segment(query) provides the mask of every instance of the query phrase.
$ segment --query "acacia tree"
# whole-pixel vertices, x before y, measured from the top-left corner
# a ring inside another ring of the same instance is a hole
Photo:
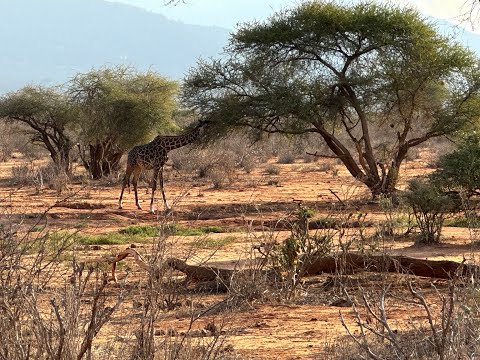
[[[27,125],[27,132],[32,142],[40,144],[46,148],[58,169],[70,175],[71,167],[70,152],[72,148],[72,142],[68,131],[71,127],[76,118],[76,111],[69,103],[67,98],[55,88],[46,88],[39,86],[27,86],[17,91],[6,94],[0,98],[0,118],[4,118],[7,121],[16,121]]]
[[[315,133],[326,143],[331,153],[317,155],[338,157],[354,177],[366,185],[374,195],[392,193],[397,182],[399,169],[409,150],[432,138],[454,132],[480,114],[477,98],[480,79],[477,60],[473,53],[442,36],[414,10],[364,3],[348,7],[334,4],[313,1],[276,14],[264,23],[252,23],[241,26],[233,36],[227,49],[230,55],[227,59],[200,62],[187,76],[182,99],[212,121],[221,133],[239,125],[250,129],[254,132],[280,133],[297,135]]]
[[[109,174],[118,167],[121,156],[130,148],[136,144],[146,141],[152,134],[172,125],[171,116],[175,106],[175,97],[177,90],[177,84],[150,71],[144,73],[138,72],[129,67],[119,66],[111,68],[105,68],[78,75],[72,79],[68,86],[68,93],[73,103],[77,105],[82,115],[79,123],[82,161],[95,180]]]

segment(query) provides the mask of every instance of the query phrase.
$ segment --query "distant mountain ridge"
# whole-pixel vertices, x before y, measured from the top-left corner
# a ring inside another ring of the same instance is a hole
[[[55,85],[63,83],[79,72],[83,72],[109,64],[129,64],[141,70],[151,69],[173,79],[182,79],[187,69],[194,65],[199,57],[217,56],[228,42],[229,30],[218,27],[210,27],[185,24],[167,19],[165,16],[125,4],[108,2],[101,0],[0,0],[0,93],[15,90],[29,83],[47,85]]]

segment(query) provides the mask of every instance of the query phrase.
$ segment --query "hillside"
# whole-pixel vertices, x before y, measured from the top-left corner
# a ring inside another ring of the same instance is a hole
[[[229,33],[227,29],[184,24],[176,21],[171,21],[162,15],[124,4],[107,2],[100,0],[45,0],[39,1],[17,0],[13,1],[0,1],[0,13],[2,17],[0,24],[0,41],[2,48],[0,55],[0,93],[16,89],[28,83],[48,85],[63,83],[76,73],[107,64],[130,64],[140,69],[152,69],[172,78],[181,79],[188,68],[193,65],[199,57],[208,57],[217,55],[227,43]]]
[[[0,93],[15,90],[29,83],[48,85],[61,84],[77,73],[107,64],[130,64],[142,70],[152,69],[171,78],[182,79],[186,71],[195,64],[198,58],[216,57],[227,43],[230,30],[221,27],[192,25],[168,19],[163,15],[134,6],[136,1],[131,0],[131,5],[123,3],[100,0],[18,0],[12,1],[0,0],[0,40],[1,44],[0,59]],[[441,31],[468,45],[480,55],[480,35],[452,28],[451,24],[437,19],[431,20],[438,25]]]

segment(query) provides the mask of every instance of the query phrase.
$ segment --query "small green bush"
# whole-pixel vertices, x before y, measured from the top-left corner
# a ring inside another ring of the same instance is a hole
[[[436,183],[440,184],[446,190],[460,191],[464,193],[469,197],[476,193],[480,188],[480,138],[474,134],[464,138],[456,150],[441,157],[439,161],[439,169],[431,174],[430,178]]]
[[[404,195],[405,202],[412,208],[418,226],[420,230],[420,237],[418,241],[419,244],[427,244],[438,243],[440,240],[441,232],[446,216],[450,213],[458,211],[461,207],[461,203],[460,199],[443,192],[439,186],[427,180],[413,179],[409,182],[407,190]]]

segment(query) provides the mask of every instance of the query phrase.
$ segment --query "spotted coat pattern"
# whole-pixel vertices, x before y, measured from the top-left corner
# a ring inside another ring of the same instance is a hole
[[[125,187],[130,184],[130,178],[133,174],[132,184],[134,189],[135,197],[135,202],[138,209],[141,209],[138,198],[137,188],[138,178],[143,170],[153,170],[152,189],[150,207],[150,212],[154,214],[154,194],[156,189],[158,176],[160,179],[160,187],[166,211],[170,210],[164,191],[163,168],[168,159],[168,152],[172,150],[185,146],[197,140],[200,136],[206,123],[200,123],[191,130],[179,135],[167,136],[159,135],[149,143],[135,146],[129,151],[127,161],[126,175],[123,179],[122,187],[119,199],[119,208],[122,209],[122,200]]]

